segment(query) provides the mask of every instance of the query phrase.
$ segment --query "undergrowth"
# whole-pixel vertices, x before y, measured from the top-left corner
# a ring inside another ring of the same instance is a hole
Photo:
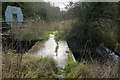
[[[13,53],[9,54],[4,54],[3,57],[2,73],[2,77],[5,78],[19,78],[17,77],[24,78],[57,78],[58,67],[57,63],[54,59],[49,57],[43,58],[38,58],[31,56],[23,55],[22,64],[21,62],[21,66],[22,67],[18,68],[18,55],[16,54],[12,54]],[[21,74],[19,77],[20,72]]]
[[[45,58],[34,58],[26,56],[24,56],[23,59],[23,63],[22,67],[23,67],[22,71],[24,72],[24,76],[22,77],[29,78],[57,78],[56,72],[57,73],[58,72],[58,68],[57,63],[53,60],[55,59],[47,57]]]
[[[92,62],[94,63],[90,62],[83,61],[83,62],[76,63],[76,64],[77,65],[73,66],[75,64],[71,63],[67,64],[66,67],[70,69],[66,69],[66,76],[64,77],[69,78],[118,78],[118,65],[114,63],[109,62],[109,61],[103,64],[101,64],[97,62]],[[68,67],[71,65],[72,65],[72,67]]]
[[[108,61],[104,63],[100,63],[97,61],[92,61],[94,62],[88,61],[84,61],[84,60],[80,62],[77,62],[73,61],[73,60],[70,56],[69,52],[67,50],[66,52],[68,55],[68,61],[66,65],[64,70],[65,76],[65,78],[118,78],[118,74],[119,64],[108,60]]]

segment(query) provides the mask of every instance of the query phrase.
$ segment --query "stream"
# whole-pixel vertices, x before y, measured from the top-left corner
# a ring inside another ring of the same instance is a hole
[[[28,55],[38,57],[53,57],[58,63],[60,69],[64,69],[65,66],[68,60],[68,54],[65,52],[68,51],[70,52],[69,54],[71,57],[71,59],[72,57],[75,62],[75,57],[74,59],[73,55],[70,50],[69,49],[67,44],[66,41],[60,41],[58,42],[59,46],[57,53],[55,51],[55,49],[57,45],[54,39],[55,38],[54,34],[50,34],[50,38],[46,41],[41,41],[36,43],[32,48],[33,49],[30,49],[27,53]],[[57,54],[57,57],[56,55]]]
[[[59,48],[58,49],[57,54],[55,51],[57,45],[54,39],[55,38],[54,34],[50,34],[50,38],[48,40],[44,41],[40,41],[36,42],[36,43],[26,54],[30,56],[36,57],[40,57],[38,58],[43,57],[51,57],[55,59],[58,63],[59,68],[61,72],[63,72],[63,68],[64,70],[66,63],[67,65],[68,59],[68,55],[70,55],[71,58],[75,61],[76,61],[73,55],[69,49],[66,41],[58,41]],[[118,57],[116,56],[111,52],[110,51],[110,50],[106,48],[107,53],[108,52],[113,56],[114,60],[118,62]],[[64,74],[61,74],[57,76],[61,77],[59,78],[64,78]],[[70,53],[68,54],[67,52],[66,54],[66,51]]]
[[[36,57],[53,57],[58,63],[60,69],[64,69],[66,64],[68,60],[68,54],[65,52],[68,51],[71,58],[75,61],[76,61],[73,55],[69,49],[66,41],[59,41],[58,43],[59,47],[57,52],[56,54],[55,49],[57,45],[54,39],[55,38],[54,34],[55,32],[52,34],[50,34],[50,38],[46,41],[42,41],[36,42],[36,44],[31,48],[33,49],[30,49],[27,53],[28,55]],[[114,61],[118,63],[119,59],[118,61],[118,56],[117,56],[112,52],[108,49],[106,47],[106,51],[112,55],[112,56],[114,60]]]

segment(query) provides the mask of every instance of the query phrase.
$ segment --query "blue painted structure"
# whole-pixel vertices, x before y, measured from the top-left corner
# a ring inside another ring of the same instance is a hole
[[[17,16],[17,22],[23,22],[23,15],[20,7],[8,6],[7,7],[5,13],[5,21],[8,22],[13,22],[14,21],[13,16],[15,13]]]

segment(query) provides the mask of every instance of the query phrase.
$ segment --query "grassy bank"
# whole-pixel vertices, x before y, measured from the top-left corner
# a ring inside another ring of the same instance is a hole
[[[22,71],[23,73],[24,71],[23,75],[25,75],[22,77],[29,78],[57,78],[57,75],[56,74],[58,70],[58,68],[57,64],[53,58],[45,57],[47,58],[37,58],[25,56],[23,58],[22,68],[23,66]]]
[[[21,69],[21,78],[57,78],[57,75],[56,75],[58,71],[58,67],[56,61],[52,58],[48,57],[44,58],[36,58],[32,56],[28,56],[24,55],[23,56],[21,67],[21,68],[22,69],[18,68],[17,64],[18,66],[18,56],[19,55],[15,54],[9,53],[11,54],[4,54],[3,57],[3,64],[2,68],[3,66],[2,71],[3,71],[2,76],[4,78],[17,78],[18,76],[18,71],[19,73]]]
[[[37,58],[32,56],[24,55],[23,55],[21,67],[19,69],[18,64],[18,54],[13,54],[13,53],[9,51],[9,53],[3,54],[1,55],[3,56],[2,61],[3,61],[2,68],[2,77],[5,78],[17,78],[20,73],[17,72],[21,72],[21,78],[58,78],[58,75],[62,75],[66,77],[64,78],[117,78],[118,76],[118,64],[117,64],[113,62],[108,61],[108,62],[102,64],[96,61],[91,62],[87,61],[75,62],[73,60],[70,56],[69,52],[67,50],[66,52],[68,55],[68,61],[66,65],[64,70],[61,73],[61,71],[58,67],[58,65],[56,61],[52,58],[48,57],[44,58]]]
[[[65,71],[66,73],[65,77],[68,78],[118,78],[118,71],[119,67],[118,69],[118,64],[116,64],[112,62],[109,61],[103,64],[101,64],[97,62],[93,61],[95,62],[89,62],[85,61],[77,63],[70,61],[67,63],[65,70],[66,69]]]
[[[80,62],[77,62],[73,61],[73,60],[70,56],[69,52],[67,50],[66,52],[68,55],[68,61],[63,72],[60,73],[59,71],[60,74],[64,74],[65,78],[118,78],[118,74],[119,66],[118,66],[119,64],[114,62],[108,61],[104,63],[100,63],[96,61],[91,62],[89,61],[84,61],[84,60]]]

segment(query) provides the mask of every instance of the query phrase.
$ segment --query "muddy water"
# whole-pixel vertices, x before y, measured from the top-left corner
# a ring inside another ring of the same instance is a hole
[[[41,42],[37,42],[32,48],[32,50],[31,48],[28,52],[30,56],[41,57],[48,57],[46,56],[53,57],[58,63],[59,67],[63,69],[65,66],[68,60],[68,53],[67,55],[66,51],[69,51],[72,58],[73,58],[74,62],[75,60],[67,45],[68,44],[64,41],[59,41],[59,43],[58,41],[59,45],[58,51],[56,54],[55,49],[57,45],[54,39],[54,35],[50,34],[50,38],[46,41]],[[57,54],[57,56],[55,55]]]

